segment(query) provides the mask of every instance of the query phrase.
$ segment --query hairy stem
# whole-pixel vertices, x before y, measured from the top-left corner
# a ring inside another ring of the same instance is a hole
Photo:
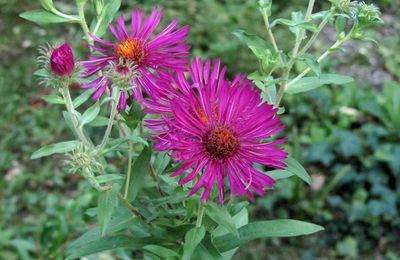
[[[268,36],[272,44],[275,51],[276,52],[280,52],[279,48],[278,47],[270,25],[268,15],[266,10],[262,9],[261,11],[263,16],[264,21],[266,29],[267,29]],[[279,57],[279,58],[282,65],[284,64],[284,62],[280,54]]]
[[[131,167],[132,169],[132,155],[133,147],[129,142],[128,147],[129,145],[128,152],[128,166],[126,179],[125,186],[124,195],[124,199],[127,199],[128,194],[129,190],[129,186],[132,172]]]
[[[125,206],[135,215],[139,217],[143,220],[145,219],[143,215],[141,215],[139,211],[133,207],[129,201],[123,197],[123,195],[119,192],[117,193],[118,197]]]
[[[63,95],[66,106],[67,109],[70,115],[72,122],[72,124],[78,136],[82,143],[91,149],[93,148],[92,142],[88,140],[83,131],[82,127],[79,127],[79,122],[75,114],[75,110],[71,97],[68,86],[64,86],[62,89],[62,95]]]
[[[115,93],[113,93],[114,97],[112,101],[112,106],[109,119],[105,133],[103,137],[102,141],[97,150],[98,152],[102,150],[106,144],[109,138],[114,122],[115,118],[117,114],[118,108],[118,103],[120,94],[120,90],[118,88],[114,88]]]
[[[90,44],[93,44],[93,40],[89,35],[89,33],[90,31],[86,21],[84,10],[84,4],[79,4],[77,5],[79,17],[80,21],[79,20],[82,29],[87,39]]]
[[[310,39],[300,51],[299,50],[305,34],[305,29],[300,29],[298,36],[296,39],[295,45],[292,52],[292,56],[288,64],[286,69],[283,74],[284,82],[280,86],[277,96],[276,101],[274,106],[279,107],[283,97],[288,84],[288,79],[291,71],[293,67],[296,62],[297,57],[302,55],[306,53],[308,49],[312,46],[318,37],[320,33],[325,26],[332,17],[334,13],[333,10],[330,10],[329,14],[323,19],[318,27],[317,31],[314,33]],[[305,18],[305,22],[307,22],[311,19],[312,11],[314,6],[315,0],[310,0],[307,10]]]

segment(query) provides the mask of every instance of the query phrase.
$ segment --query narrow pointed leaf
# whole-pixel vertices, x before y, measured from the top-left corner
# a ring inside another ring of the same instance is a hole
[[[303,235],[307,235],[315,233],[323,230],[323,227],[310,223],[294,220],[287,219],[285,220],[281,220],[261,221],[248,224],[244,226],[239,229],[239,238],[232,234],[225,235],[214,238],[213,243],[220,252],[225,252],[235,248],[255,239],[262,238],[290,237]]]
[[[183,255],[182,259],[185,260],[190,260],[192,255],[194,251],[204,238],[205,234],[206,231],[204,225],[199,228],[195,227],[188,231],[185,236],[185,243],[183,249]]]
[[[100,108],[99,103],[96,103],[89,108],[83,113],[82,118],[81,125],[84,125],[91,122],[92,121],[96,118],[100,111]]]
[[[304,168],[298,161],[291,157],[290,157],[286,159],[285,162],[287,165],[286,171],[287,171],[297,176],[307,183],[307,184],[311,185],[312,181],[311,177],[310,176]]]
[[[57,153],[65,153],[71,151],[76,147],[79,142],[77,141],[65,141],[67,142],[62,142],[45,146],[36,151],[32,154],[31,159],[35,159],[51,155]]]
[[[130,180],[129,187],[129,192],[128,197],[130,201],[134,200],[136,197],[139,191],[143,188],[144,184],[145,177],[149,174],[149,165],[151,157],[151,149],[148,147],[144,147],[143,151],[141,153],[134,163],[133,162],[131,173],[132,171],[132,176]]]
[[[238,232],[235,225],[233,218],[228,212],[225,208],[220,207],[214,203],[207,203],[206,208],[206,215],[209,217],[218,224],[224,227],[230,232],[238,236]]]
[[[343,75],[331,74],[322,74],[318,77],[306,77],[301,79],[296,82],[291,86],[286,89],[286,93],[291,94],[295,94],[309,91],[315,89],[324,85],[332,84],[337,85],[342,85],[350,83],[354,81],[353,77]]]
[[[98,220],[102,236],[103,235],[104,235],[107,228],[108,222],[109,224],[114,209],[117,204],[118,200],[117,193],[115,186],[114,187],[110,189],[105,191],[101,191],[99,194],[98,211]]]

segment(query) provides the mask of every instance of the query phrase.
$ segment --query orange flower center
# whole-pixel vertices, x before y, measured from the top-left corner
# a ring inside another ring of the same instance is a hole
[[[231,130],[225,127],[217,127],[209,132],[204,139],[205,147],[207,151],[214,159],[221,160],[227,159],[232,156],[236,152],[238,147],[238,143],[237,139],[234,134]]]
[[[132,61],[136,63],[136,65],[139,65],[142,61],[145,55],[143,48],[143,45],[137,40],[133,38],[131,38],[125,40],[117,46],[115,51],[117,56],[124,59],[126,61]]]

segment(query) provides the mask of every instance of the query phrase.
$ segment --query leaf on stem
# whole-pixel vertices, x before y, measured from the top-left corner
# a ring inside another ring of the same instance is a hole
[[[45,146],[36,151],[32,154],[31,159],[36,159],[47,156],[57,153],[65,153],[71,151],[75,149],[79,142],[77,141],[65,141],[67,142],[62,142]]]
[[[151,157],[151,150],[150,148],[146,146],[141,153],[132,166],[132,176],[130,180],[129,187],[128,200],[131,201],[135,199],[139,191],[143,188],[146,175],[149,175],[149,165]]]
[[[262,238],[290,237],[303,235],[307,235],[315,233],[323,230],[323,227],[310,223],[294,220],[288,219],[280,220],[262,221],[250,223],[240,228],[239,229],[239,238],[232,234],[228,234],[214,238],[213,242],[217,249],[221,252],[225,252],[235,248],[248,242],[255,239]]]
[[[350,83],[354,81],[353,77],[343,75],[333,74],[322,74],[318,77],[307,77],[300,79],[292,85],[285,90],[286,93],[291,94],[295,94],[309,91],[328,84],[342,85]]]
[[[75,22],[79,21],[79,17],[72,16],[70,17],[75,19],[70,19],[63,17],[58,16],[50,12],[41,10],[30,10],[32,11],[27,11],[20,14],[19,16],[27,20],[31,21],[40,25],[43,25],[53,23],[62,23]]]
[[[203,239],[205,235],[206,231],[204,225],[199,228],[195,227],[188,231],[185,236],[185,243],[183,249],[183,254],[182,259],[185,260],[190,260],[193,253],[197,247],[201,242]]]
[[[115,185],[110,189],[105,191],[101,191],[99,194],[98,207],[98,221],[102,236],[103,235],[105,234],[109,222],[110,222],[113,211],[118,201],[117,192],[118,192]]]

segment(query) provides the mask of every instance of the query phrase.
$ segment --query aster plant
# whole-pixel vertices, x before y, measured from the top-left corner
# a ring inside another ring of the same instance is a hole
[[[311,179],[306,170],[290,154],[291,149],[280,117],[285,117],[284,94],[298,94],[329,84],[344,84],[352,81],[352,77],[323,73],[320,65],[328,56],[341,49],[342,44],[349,40],[371,40],[365,37],[365,29],[382,22],[379,11],[375,6],[347,0],[331,0],[329,9],[314,13],[314,0],[310,0],[305,12],[293,12],[292,19],[280,18],[271,21],[272,0],[259,0],[259,5],[268,39],[240,30],[233,32],[258,58],[259,69],[247,75],[243,73],[229,79],[223,61],[197,58],[189,59],[190,46],[186,43],[189,27],[175,19],[165,27],[160,25],[164,10],[156,6],[149,15],[138,7],[133,9],[128,20],[121,16],[114,20],[122,0],[76,0],[76,15],[67,14],[57,9],[52,0],[40,0],[44,10],[35,10],[22,13],[21,17],[39,24],[58,23],[70,23],[79,25],[88,44],[88,57],[76,61],[70,42],[42,48],[39,60],[41,68],[36,72],[44,86],[55,88],[53,94],[42,97],[50,104],[66,106],[62,116],[74,135],[72,140],[42,147],[32,155],[32,160],[55,154],[65,154],[64,166],[70,174],[79,174],[98,194],[98,205],[93,214],[97,219],[97,225],[67,246],[66,259],[72,259],[122,247],[125,255],[138,251],[147,259],[231,259],[240,246],[254,239],[306,235],[323,230],[321,226],[292,219],[249,221],[247,205],[273,190],[275,182],[295,175],[310,185]],[[310,51],[322,30],[333,24],[337,32],[337,40],[318,56]],[[276,26],[283,26],[293,34],[293,49],[281,50],[273,32]],[[94,15],[89,28],[85,13],[90,7]],[[70,95],[73,84],[81,85],[82,93]],[[293,69],[297,63],[302,63],[304,70],[297,74]]]

